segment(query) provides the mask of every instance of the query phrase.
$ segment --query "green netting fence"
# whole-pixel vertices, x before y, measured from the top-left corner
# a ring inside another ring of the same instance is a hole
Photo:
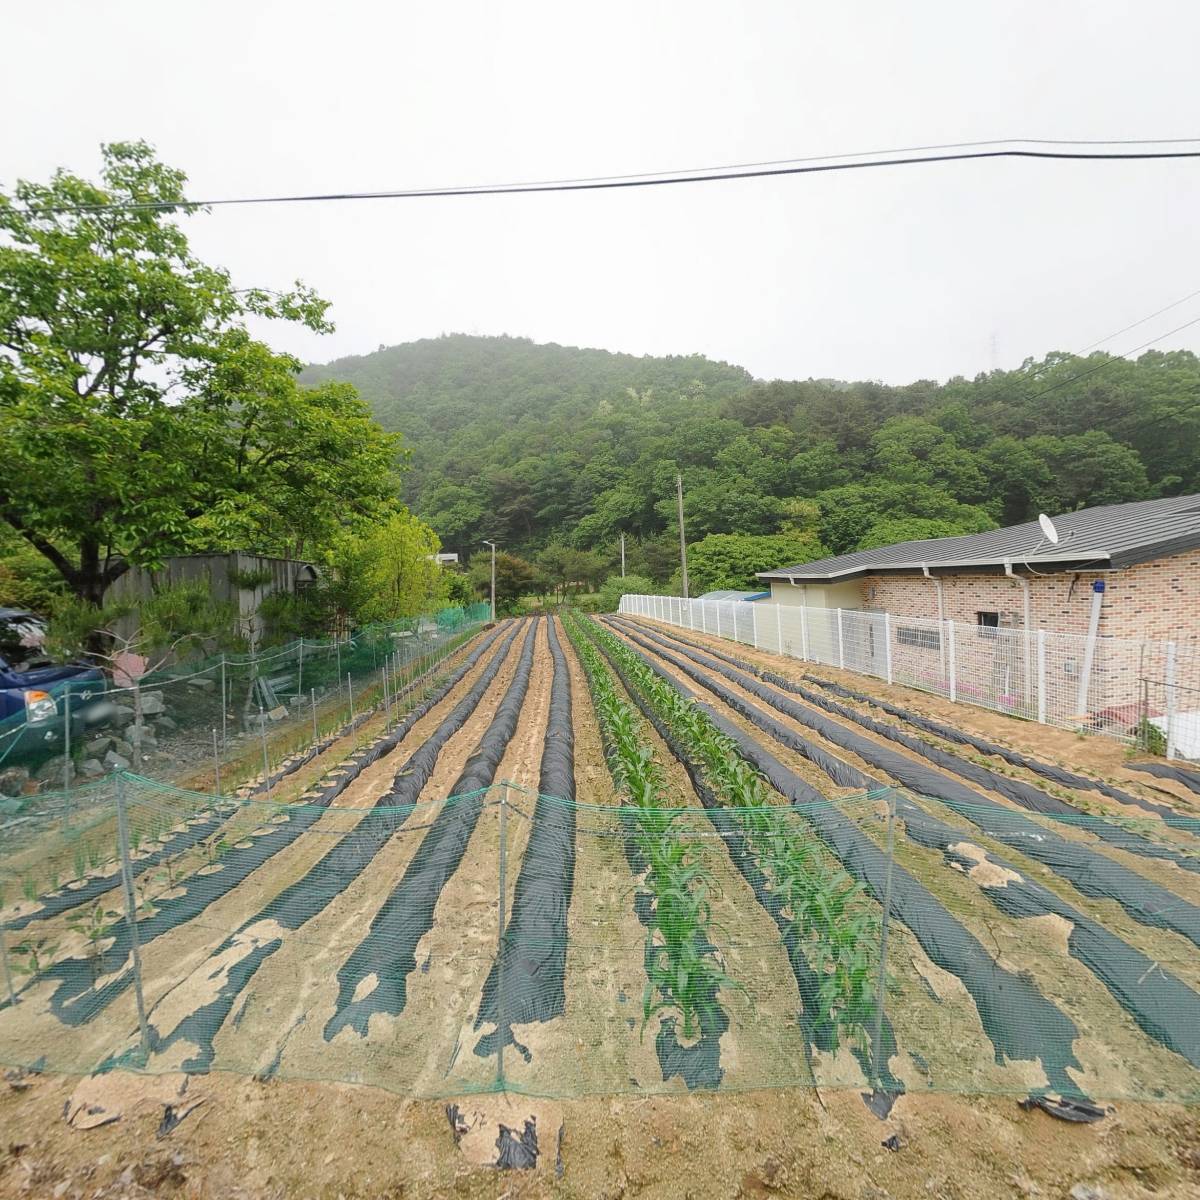
[[[78,793],[81,804],[94,792],[93,783],[117,769],[205,790],[270,776],[353,724],[373,708],[400,695],[489,618],[486,603],[465,607],[455,607],[397,622],[367,626],[343,639],[300,639],[257,654],[217,656],[146,675],[133,686],[118,687],[110,680],[68,680],[49,688],[55,711],[33,717],[21,712],[0,723],[0,799],[0,823],[54,803],[48,792]]]
[[[89,1072],[118,1064],[152,1072],[184,1069],[366,1083],[421,1098],[498,1090],[549,1096],[787,1087],[847,1087],[880,1095],[927,1091],[1200,1101],[1200,958],[1180,914],[1200,900],[1185,881],[1174,913],[1081,895],[1042,866],[978,830],[971,816],[896,788],[775,811],[765,843],[761,810],[619,808],[566,801],[505,783],[424,803],[390,804],[391,765],[365,786],[355,781],[375,765],[377,745],[367,744],[287,801],[180,788],[124,771],[72,791],[73,816],[25,835],[11,827],[0,845],[4,975],[0,1005],[0,1061],[56,1072]],[[770,845],[801,853],[808,875],[785,886]],[[1060,836],[1091,844],[1090,819],[1083,816]]]

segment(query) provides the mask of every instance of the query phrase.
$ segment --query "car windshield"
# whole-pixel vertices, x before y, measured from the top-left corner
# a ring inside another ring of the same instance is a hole
[[[42,648],[46,632],[46,626],[35,617],[26,614],[0,618],[0,657],[10,669],[20,671],[47,664],[48,660]]]

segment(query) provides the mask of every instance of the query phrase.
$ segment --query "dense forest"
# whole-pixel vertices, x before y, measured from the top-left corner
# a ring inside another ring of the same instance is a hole
[[[674,474],[683,472],[688,541],[736,565],[708,581],[721,585],[768,566],[906,539],[971,532],[1086,506],[1200,490],[1200,360],[1189,351],[1149,352],[1133,363],[1098,353],[1085,358],[1057,353],[1012,370],[903,386],[825,380],[759,382],[739,367],[696,356],[653,358],[535,343],[521,338],[450,335],[307,368],[301,382],[347,381],[357,387],[384,428],[402,433],[409,452],[405,500],[439,533],[445,548],[471,554],[485,536],[527,556],[557,543],[614,557],[620,532],[630,536],[630,569],[665,584],[677,565]]]

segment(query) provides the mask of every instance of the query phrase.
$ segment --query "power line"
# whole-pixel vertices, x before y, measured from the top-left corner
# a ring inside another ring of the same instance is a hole
[[[218,198],[206,200],[154,201],[48,207],[42,211],[90,213],[126,211],[161,211],[182,208],[245,205],[550,193],[627,189],[799,175],[1003,158],[1073,161],[1126,161],[1200,158],[1200,149],[1178,150],[1110,151],[1006,148],[898,156],[882,158],[859,155],[822,156],[817,159],[779,160],[793,165],[736,166],[671,173],[584,178],[553,181],[390,190]],[[1022,145],[1143,145],[1196,144],[1200,139],[1146,140],[1124,142],[1064,143],[1022,141]],[[1008,142],[962,143],[966,146],[1004,145]]]
[[[1111,357],[1099,364],[1059,382],[1030,396],[1025,397],[1026,401],[1035,400],[1051,392],[1110,367],[1178,332],[1200,323],[1200,315],[1130,350]]]
[[[1090,344],[1077,353],[1081,355],[1094,348],[1144,323],[1200,295],[1200,288],[1181,298],[1130,324],[1117,331]]]

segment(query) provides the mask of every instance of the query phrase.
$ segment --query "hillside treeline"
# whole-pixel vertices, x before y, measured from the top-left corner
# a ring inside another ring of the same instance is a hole
[[[1200,361],[1189,351],[1149,352],[1134,362],[1056,353],[1013,370],[903,386],[824,380],[756,382],[744,369],[698,357],[641,357],[500,338],[453,335],[404,345],[306,370],[306,381],[345,380],[356,385],[384,428],[401,431],[411,452],[405,498],[435,529],[447,548],[471,552],[485,536],[527,555],[556,542],[611,555],[621,531],[629,535],[638,570],[664,582],[676,565],[674,475],[683,472],[688,541],[729,534],[779,538],[793,555],[799,539],[814,557],[906,539],[970,532],[1091,505],[1200,490]]]

